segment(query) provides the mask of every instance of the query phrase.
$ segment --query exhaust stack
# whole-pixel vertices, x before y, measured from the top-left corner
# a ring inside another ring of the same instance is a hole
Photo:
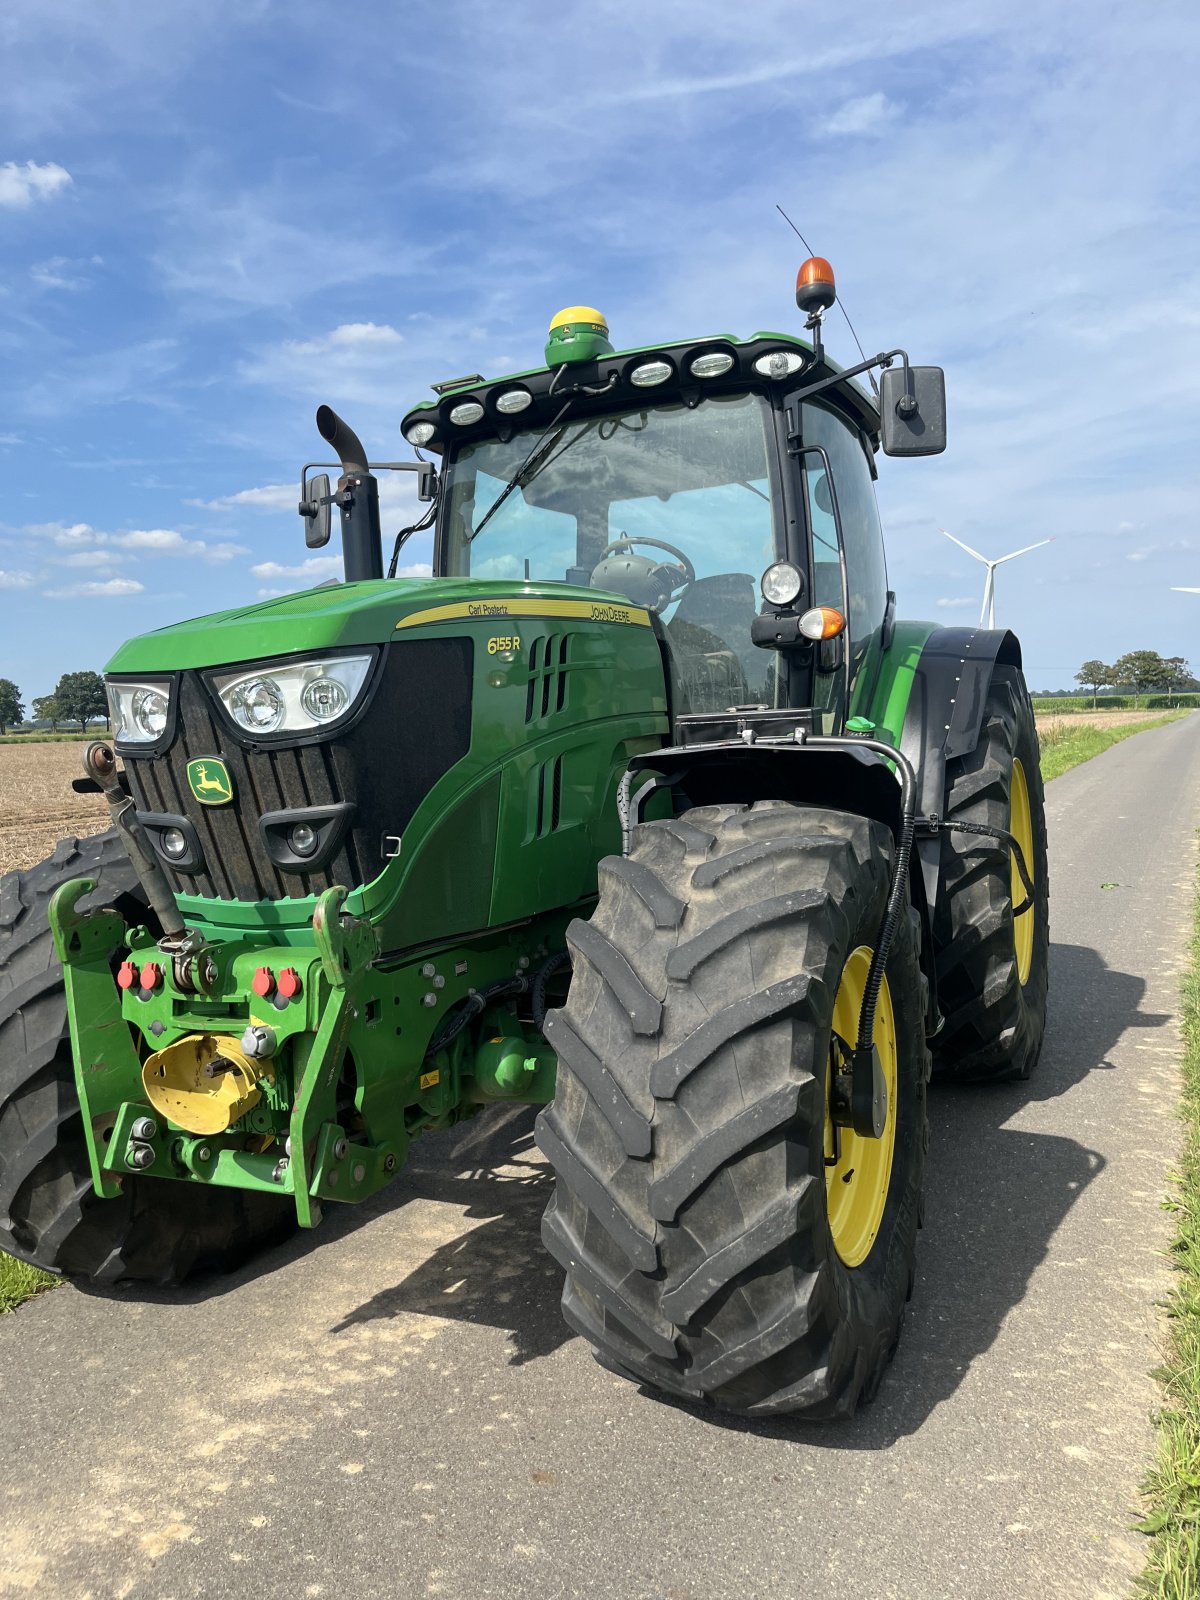
[[[321,405],[316,412],[316,425],[321,436],[337,453],[343,472],[338,482],[338,497],[341,519],[345,580],[350,583],[383,577],[382,546],[377,480],[369,470],[366,452],[356,433],[329,406]]]

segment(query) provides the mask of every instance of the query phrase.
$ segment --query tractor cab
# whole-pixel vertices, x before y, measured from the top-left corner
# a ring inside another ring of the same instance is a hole
[[[614,353],[603,316],[592,308],[570,307],[552,321],[545,368],[486,383],[478,376],[438,386],[439,399],[411,410],[402,426],[408,442],[442,455],[434,562],[435,576],[558,583],[624,597],[649,612],[664,648],[673,716],[712,714],[731,708],[811,708],[829,733],[848,715],[861,674],[880,660],[892,606],[873,486],[876,447],[902,454],[944,449],[944,406],[938,369],[908,368],[901,397],[925,406],[918,433],[899,415],[884,429],[876,401],[823,353],[819,323],[827,298],[809,319],[812,341],[765,332],[743,341],[724,336]]]

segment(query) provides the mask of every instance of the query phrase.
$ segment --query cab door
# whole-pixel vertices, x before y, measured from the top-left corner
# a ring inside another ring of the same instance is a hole
[[[824,732],[839,730],[873,679],[881,651],[889,598],[882,531],[875,497],[873,467],[860,431],[831,406],[818,400],[801,403],[802,478],[812,565],[812,604],[834,606],[848,619],[842,641],[817,646],[812,702]]]

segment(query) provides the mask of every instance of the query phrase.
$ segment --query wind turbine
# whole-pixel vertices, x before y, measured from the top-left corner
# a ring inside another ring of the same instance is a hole
[[[1183,592],[1187,593],[1200,594],[1200,587],[1194,587],[1172,586],[1172,592]]]
[[[997,566],[1026,553],[1054,541],[1052,537],[1023,548],[996,559],[990,560],[943,528],[941,532],[949,539],[987,567],[979,627],[995,628],[995,590],[994,573]]]

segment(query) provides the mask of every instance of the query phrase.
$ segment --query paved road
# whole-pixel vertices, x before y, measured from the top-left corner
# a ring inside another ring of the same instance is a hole
[[[390,1195],[272,1257],[260,1270],[183,1295],[57,1291],[1,1322],[0,1594],[168,1600],[226,1596],[403,1600],[411,1596],[715,1600],[725,1596],[855,1600],[1122,1596],[1142,1557],[1128,1511],[1148,1450],[1167,1222],[1159,1207],[1173,1146],[1177,1040],[1173,1017],[1200,809],[1200,716],[1133,738],[1051,785],[1053,1021],[1035,1082],[986,1092],[935,1092],[927,1227],[921,1239],[919,1283],[900,1353],[874,1406],[844,1427],[722,1425],[608,1376],[557,1319],[557,1280],[537,1242],[547,1183],[525,1110],[505,1111],[430,1142]]]

